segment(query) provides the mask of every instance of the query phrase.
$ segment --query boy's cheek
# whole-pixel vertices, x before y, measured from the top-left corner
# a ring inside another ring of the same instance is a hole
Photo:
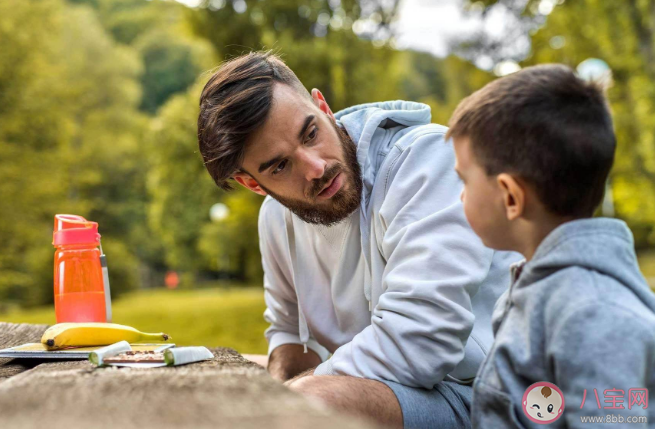
[[[478,220],[476,217],[477,212],[476,208],[471,206],[470,202],[465,198],[465,194],[463,192],[461,196],[463,205],[465,216],[467,220],[474,232],[478,235],[480,235]]]
[[[464,198],[463,202],[465,215],[470,226],[473,231],[482,241],[485,246],[493,248],[494,242],[497,237],[494,237],[494,226],[488,215],[489,214],[487,210],[483,210],[482,207],[476,207],[470,204],[472,200]],[[487,212],[487,216],[483,215]]]

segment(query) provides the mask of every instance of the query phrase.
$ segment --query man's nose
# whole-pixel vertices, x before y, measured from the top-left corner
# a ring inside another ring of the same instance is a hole
[[[300,155],[301,159],[302,170],[306,180],[310,181],[315,179],[319,179],[323,177],[327,164],[327,163],[317,152],[310,149],[301,151]]]
[[[460,195],[460,201],[463,202],[464,202],[465,195],[465,191],[463,189]]]

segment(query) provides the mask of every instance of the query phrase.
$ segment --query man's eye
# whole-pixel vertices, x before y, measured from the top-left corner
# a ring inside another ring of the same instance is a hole
[[[285,160],[281,162],[277,165],[277,167],[273,170],[272,174],[274,174],[274,175],[279,173],[283,170],[286,165],[287,161]]]
[[[316,127],[308,134],[306,142],[308,142],[313,140],[316,138],[318,130],[318,127]]]

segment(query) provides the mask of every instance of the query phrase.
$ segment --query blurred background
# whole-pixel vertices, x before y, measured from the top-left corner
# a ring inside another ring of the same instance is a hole
[[[432,106],[433,122],[444,124],[459,101],[491,80],[535,63],[560,62],[577,69],[582,77],[606,80],[619,142],[616,161],[599,214],[625,219],[633,231],[643,273],[655,285],[655,0],[300,0],[21,0],[0,0],[0,303],[0,321],[54,323],[52,230],[54,213],[78,214],[98,223],[108,261],[114,306],[114,321],[146,330],[169,332],[179,344],[230,346],[247,353],[265,353],[262,277],[256,225],[261,196],[240,190],[230,193],[220,192],[204,169],[197,149],[196,128],[199,94],[212,69],[225,60],[255,49],[272,49],[282,57],[308,88],[320,88],[334,111],[354,104],[394,99],[419,101]]]

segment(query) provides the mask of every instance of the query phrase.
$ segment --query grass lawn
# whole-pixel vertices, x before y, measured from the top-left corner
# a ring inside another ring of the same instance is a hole
[[[267,348],[264,332],[268,325],[263,318],[265,306],[262,288],[246,288],[179,290],[145,290],[123,296],[113,304],[113,322],[131,326],[145,332],[164,332],[171,336],[174,343],[180,346],[199,345],[212,347],[217,346],[231,347],[242,353],[253,353],[266,354]],[[39,309],[11,311],[0,315],[0,321],[16,323],[55,323],[54,306]]]

